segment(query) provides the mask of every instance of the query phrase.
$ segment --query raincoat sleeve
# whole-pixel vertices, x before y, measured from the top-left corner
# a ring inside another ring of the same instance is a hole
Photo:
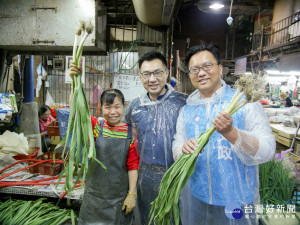
[[[183,154],[182,149],[182,147],[187,140],[184,123],[183,117],[183,113],[184,107],[182,107],[179,113],[176,126],[176,133],[174,136],[172,145],[172,149],[174,161],[175,161]]]
[[[128,104],[124,109],[124,116],[122,120],[124,122],[130,124],[132,124],[131,119],[131,110],[132,112],[131,108],[132,102]]]
[[[268,119],[261,104],[258,102],[253,103],[246,104],[245,126],[245,130],[237,130],[238,137],[236,143],[231,145],[233,150],[242,161],[246,165],[257,165],[271,160],[274,156],[276,148],[276,141],[269,124]]]

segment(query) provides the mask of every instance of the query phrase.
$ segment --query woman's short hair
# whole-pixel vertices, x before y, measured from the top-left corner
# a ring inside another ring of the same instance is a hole
[[[125,103],[125,101],[124,96],[120,90],[116,89],[107,89],[109,90],[105,90],[102,94],[100,98],[100,102],[102,106],[104,104],[102,103],[113,104],[114,101],[116,97],[119,97],[121,99],[123,106]]]
[[[49,110],[50,112],[50,107],[47,105],[41,105],[39,109],[39,113],[38,111],[39,117],[42,116],[45,112]]]

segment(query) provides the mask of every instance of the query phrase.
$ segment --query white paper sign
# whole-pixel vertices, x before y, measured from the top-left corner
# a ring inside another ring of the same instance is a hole
[[[69,71],[68,73],[70,66],[70,61],[72,60],[72,56],[66,56],[66,62],[65,79],[65,83],[71,83],[72,80],[70,76],[69,75]],[[82,70],[81,81],[84,85],[85,81],[85,57],[81,57],[81,63],[80,63],[82,67]]]
[[[114,76],[113,88],[119,89],[123,94],[125,98],[125,101],[132,101],[133,99],[146,92],[140,80],[138,75],[117,74],[116,74]]]

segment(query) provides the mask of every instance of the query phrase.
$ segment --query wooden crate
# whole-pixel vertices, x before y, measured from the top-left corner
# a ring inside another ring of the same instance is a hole
[[[292,139],[289,139],[283,136],[279,135],[277,135],[276,140],[278,142],[288,147],[290,147],[292,143]]]

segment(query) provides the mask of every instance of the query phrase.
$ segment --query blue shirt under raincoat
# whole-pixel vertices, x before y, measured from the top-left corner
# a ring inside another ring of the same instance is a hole
[[[143,163],[154,166],[158,166],[168,168],[173,164],[174,160],[172,154],[172,139],[176,131],[176,123],[180,108],[185,105],[186,95],[175,91],[168,83],[167,85],[167,91],[163,96],[159,96],[157,101],[153,101],[145,94],[134,99],[126,110],[125,116],[126,122],[130,123],[137,129],[138,141],[138,151],[140,155],[140,162]]]
[[[157,197],[161,179],[166,171],[174,162],[172,154],[172,145],[173,137],[176,131],[176,124],[178,115],[181,107],[185,105],[187,96],[184,94],[174,91],[173,87],[167,84],[167,91],[163,96],[159,96],[157,100],[153,101],[145,94],[133,100],[125,111],[125,118],[127,123],[132,124],[137,131],[137,146],[140,159],[139,176],[137,186],[137,206],[140,215],[135,217],[137,221],[139,217],[141,221],[137,224],[148,224],[149,220],[149,214],[151,206],[151,202]]]
[[[248,104],[232,115],[233,121],[232,125],[238,129],[239,139],[246,139],[241,142],[232,144],[219,133],[217,131],[213,133],[204,149],[204,153],[199,155],[195,168],[195,170],[188,183],[191,194],[196,198],[208,204],[220,206],[225,206],[231,203],[236,203],[241,206],[251,203],[259,197],[258,192],[258,164],[268,161],[272,158],[275,152],[275,138],[271,133],[271,129],[262,107],[259,102]],[[235,90],[226,85],[224,81],[220,82],[224,85],[209,98],[201,98],[199,91],[197,90],[191,94],[187,100],[187,105],[183,107],[178,118],[177,131],[173,145],[173,153],[175,158],[179,158],[183,144],[188,140],[192,138],[196,139],[212,125],[212,120],[217,117],[218,113],[226,108],[234,95]],[[259,148],[255,156],[251,156],[244,151],[245,148],[253,148],[252,143],[253,137],[258,138]],[[249,145],[245,147],[245,142]]]

